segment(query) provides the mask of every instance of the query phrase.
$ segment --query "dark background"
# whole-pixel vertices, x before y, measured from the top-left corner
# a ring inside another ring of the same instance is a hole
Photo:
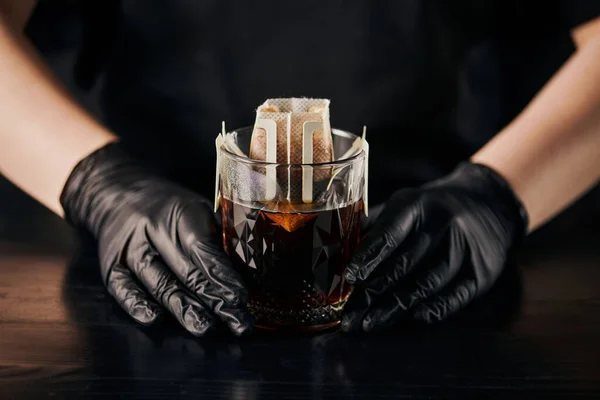
[[[377,336],[353,337],[331,332],[313,336],[294,337],[258,335],[247,341],[238,341],[226,335],[202,341],[185,334],[175,322],[147,331],[131,321],[103,288],[96,260],[74,256],[75,237],[68,225],[0,177],[0,371],[0,399],[23,398],[135,398],[280,399],[336,398],[343,397],[367,399],[413,398],[600,398],[599,340],[600,334],[599,264],[599,231],[600,198],[598,188],[575,206],[529,238],[529,250],[520,257],[517,270],[509,267],[491,292],[454,320],[426,330],[400,328]],[[53,8],[39,8],[27,30],[63,81],[86,107],[101,118],[94,101],[96,90],[88,95],[74,86],[72,72],[74,57],[81,40],[81,20],[75,7],[54,1]]]
[[[101,120],[102,116],[95,99],[102,84],[102,80],[89,92],[83,90],[75,84],[73,75],[74,65],[83,37],[82,32],[84,24],[80,2],[62,0],[53,2],[42,1],[34,13],[27,28],[28,35],[44,55],[48,62],[71,91],[75,97]],[[24,194],[0,176],[0,239],[9,235],[13,239],[25,241],[33,235],[43,238],[43,242],[58,249],[71,248],[74,243],[74,237],[70,229],[65,223]],[[553,243],[577,242],[600,231],[600,188],[597,187],[556,219],[530,236],[528,240],[530,246],[547,245]],[[33,232],[30,223],[24,227],[19,221],[26,217],[36,223]],[[568,49],[557,49],[558,53]],[[486,111],[481,109],[483,118]],[[573,44],[561,44],[561,46],[568,46]]]

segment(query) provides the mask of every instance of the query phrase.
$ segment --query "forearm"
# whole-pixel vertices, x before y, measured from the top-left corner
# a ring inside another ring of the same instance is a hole
[[[27,41],[19,34],[14,34],[5,18],[0,14],[0,105],[0,172],[15,184],[57,214],[62,216],[62,209],[59,203],[59,196],[69,174],[77,162],[96,149],[115,139],[113,135],[95,121],[91,116],[78,106],[49,70]]]
[[[522,201],[529,214],[529,231],[533,231],[559,213],[596,184],[600,178],[600,38],[596,37],[577,51],[520,115],[491,141],[472,157],[472,161],[490,166],[506,178]]]

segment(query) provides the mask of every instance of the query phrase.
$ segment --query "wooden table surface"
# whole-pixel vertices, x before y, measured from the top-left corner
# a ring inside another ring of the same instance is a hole
[[[400,326],[383,333],[365,336],[350,336],[333,331],[317,335],[284,336],[258,333],[246,339],[235,339],[226,334],[200,339],[191,337],[169,320],[159,329],[145,330],[129,320],[103,289],[95,259],[78,251],[67,225],[47,213],[31,201],[17,196],[19,202],[0,201],[0,395],[0,399],[121,398],[160,399],[321,399],[341,397],[367,399],[412,398],[600,398],[600,234],[581,237],[565,234],[561,245],[538,246],[523,253],[493,291],[452,321],[433,327]]]

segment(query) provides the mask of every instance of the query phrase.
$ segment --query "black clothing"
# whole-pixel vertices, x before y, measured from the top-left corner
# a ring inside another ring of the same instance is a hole
[[[293,96],[325,97],[332,99],[332,122],[335,127],[357,132],[366,124],[372,150],[370,195],[375,203],[384,199],[395,189],[435,179],[451,171],[458,162],[468,157],[510,121],[573,51],[568,29],[600,14],[600,2],[548,1],[541,7],[518,1],[424,0],[263,2],[236,0],[202,1],[177,0],[148,2],[125,0],[115,49],[106,74],[102,100],[106,121],[133,151],[150,160],[160,158],[172,177],[210,196],[214,174],[214,139],[224,119],[230,129],[254,123],[254,109],[268,97]]]

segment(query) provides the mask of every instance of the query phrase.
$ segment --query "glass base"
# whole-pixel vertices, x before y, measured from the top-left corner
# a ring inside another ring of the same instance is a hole
[[[341,321],[335,321],[324,325],[308,326],[304,326],[294,327],[282,325],[269,325],[255,324],[255,328],[262,330],[274,332],[277,331],[288,332],[309,333],[313,333],[322,331],[330,329],[336,327],[340,325]]]
[[[292,310],[267,307],[256,304],[251,302],[248,306],[248,310],[255,319],[255,327],[259,329],[273,331],[300,332],[315,332],[328,329],[340,324],[342,315],[342,311],[345,301],[332,305],[326,305],[316,308],[308,308]]]

